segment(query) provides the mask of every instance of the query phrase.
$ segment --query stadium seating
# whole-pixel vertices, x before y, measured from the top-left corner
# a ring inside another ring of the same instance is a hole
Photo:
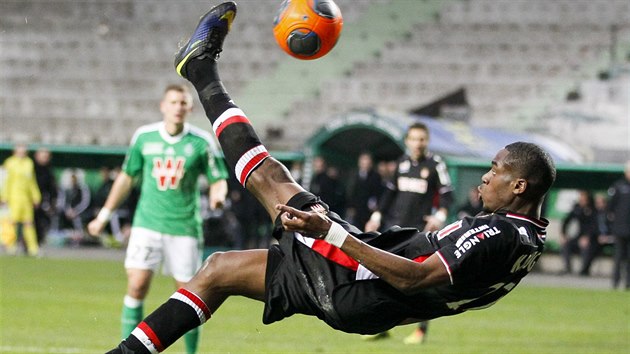
[[[337,48],[325,58],[312,62],[297,61],[278,50],[270,31],[279,0],[243,0],[239,2],[239,13],[220,63],[226,85],[262,131],[282,129],[286,121],[296,122],[302,129],[284,129],[283,139],[266,141],[271,148],[295,150],[333,114],[368,107],[380,110],[404,112],[430,102],[457,88],[464,87],[473,110],[471,124],[524,129],[561,127],[568,118],[556,109],[548,116],[559,121],[542,128],[536,119],[550,107],[563,107],[567,92],[579,85],[584,96],[596,97],[609,88],[581,86],[610,64],[611,26],[617,25],[618,57],[623,58],[630,42],[630,3],[624,0],[459,0],[447,1],[337,0],[344,14],[345,28]],[[4,0],[0,14],[0,142],[11,142],[18,138],[50,144],[79,145],[127,145],[135,126],[159,119],[157,101],[165,84],[180,81],[172,67],[173,53],[208,6],[208,1],[165,2],[139,1]],[[613,100],[605,104],[603,121],[617,122],[628,110],[628,103]],[[580,131],[588,131],[589,124],[580,121]]]

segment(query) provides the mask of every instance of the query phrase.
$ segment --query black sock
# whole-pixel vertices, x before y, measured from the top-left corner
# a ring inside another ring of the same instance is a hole
[[[227,163],[233,170],[240,183],[245,186],[248,177],[255,168],[269,155],[243,111],[238,108],[224,88],[217,71],[217,62],[209,58],[199,60],[194,60],[189,63],[187,69],[187,76],[196,89],[205,112],[222,147]]]
[[[147,317],[134,329],[129,337],[125,340],[123,345],[137,353],[161,352],[190,330],[204,323],[210,318],[211,314],[204,302],[196,295],[182,288],[175,292],[167,302],[162,305]]]

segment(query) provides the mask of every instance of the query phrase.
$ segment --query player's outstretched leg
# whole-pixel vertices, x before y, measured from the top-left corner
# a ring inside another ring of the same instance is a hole
[[[175,61],[176,71],[194,85],[206,114],[221,145],[228,165],[232,168],[239,182],[254,194],[274,220],[278,213],[274,205],[284,204],[294,195],[303,190],[292,178],[290,174],[282,164],[270,157],[269,153],[261,142],[244,112],[236,105],[227,92],[218,74],[217,65],[218,54],[223,50],[223,43],[236,13],[235,3],[230,2],[221,5],[225,10],[225,14],[206,15],[201,21],[190,40],[179,52]]]
[[[222,146],[228,163],[235,171],[239,181],[257,196],[274,219],[277,214],[275,207],[277,203],[285,203],[302,189],[292,178],[284,166],[269,156],[244,114],[233,102],[222,85],[217,72],[216,61],[236,13],[236,3],[228,2],[213,8],[201,19],[189,41],[177,54],[175,64],[177,72],[191,82],[197,90],[207,115]],[[203,324],[228,296],[236,294],[260,300],[264,298],[264,282],[267,254],[267,250],[250,250],[215,254],[207,260],[202,268],[184,288],[179,290],[165,303],[141,322],[127,339],[107,354],[141,354],[161,352],[189,330]]]

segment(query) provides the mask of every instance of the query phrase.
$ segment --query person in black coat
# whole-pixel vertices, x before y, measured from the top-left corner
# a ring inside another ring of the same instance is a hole
[[[613,288],[617,288],[620,284],[622,268],[625,268],[625,289],[630,290],[630,264],[629,260],[630,250],[630,160],[626,162],[624,173],[625,177],[614,183],[608,190],[609,200],[608,207],[613,219],[611,225],[611,230],[614,237],[615,249],[612,284]]]
[[[360,227],[364,227],[371,215],[377,208],[379,199],[384,187],[381,177],[374,168],[373,157],[369,152],[363,152],[358,156],[357,170],[352,179],[349,190],[348,205],[346,213],[346,217],[351,223]]]

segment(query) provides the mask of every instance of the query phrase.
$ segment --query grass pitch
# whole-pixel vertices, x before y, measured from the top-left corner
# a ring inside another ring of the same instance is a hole
[[[389,339],[366,343],[357,335],[345,334],[331,329],[317,319],[304,316],[295,316],[279,323],[267,326],[261,324],[262,304],[243,298],[230,298],[203,328],[199,353],[478,353],[628,353],[630,346],[630,293],[617,291],[539,287],[521,285],[492,308],[432,321],[427,342],[420,347],[402,344],[402,340],[414,326],[399,327],[393,330]],[[102,353],[119,343],[119,318],[126,278],[120,261],[40,259],[0,256],[0,353],[26,354],[31,353]],[[174,288],[170,278],[160,276],[155,278],[145,306],[147,313],[157,307],[172,294]],[[178,342],[165,353],[184,353],[184,345]]]

